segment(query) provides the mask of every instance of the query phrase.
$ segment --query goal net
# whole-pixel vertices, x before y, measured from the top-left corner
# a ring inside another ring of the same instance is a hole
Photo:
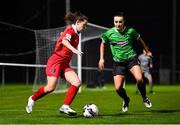
[[[78,56],[74,54],[72,59],[70,63],[71,67],[76,71],[81,79],[82,83],[89,85],[89,84],[93,84],[98,82],[98,78],[107,73],[111,71],[112,70],[107,68],[103,74],[99,72],[97,66],[98,66],[99,54],[100,37],[102,33],[106,31],[108,28],[89,23],[86,30],[81,34],[79,49],[84,53],[82,57],[78,59]],[[51,55],[54,49],[56,41],[60,35],[61,31],[62,33],[66,27],[64,26],[65,27],[53,28],[54,29],[35,30],[36,46],[36,64],[45,65],[46,65],[48,59]],[[37,67],[35,71],[35,75],[33,89],[37,89],[38,86],[46,83],[46,80],[45,67]],[[60,78],[59,79],[58,85],[56,91],[66,91],[68,87],[68,85],[65,80],[64,80]],[[110,55],[107,55],[108,59]]]

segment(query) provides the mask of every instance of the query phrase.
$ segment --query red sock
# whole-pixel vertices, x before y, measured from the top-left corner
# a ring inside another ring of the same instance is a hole
[[[44,91],[44,87],[46,86],[41,86],[43,87],[40,87],[38,91],[32,96],[32,100],[36,101],[38,99],[42,97],[48,93],[45,93]]]
[[[70,105],[76,95],[79,88],[80,87],[77,87],[73,85],[71,85],[66,94],[66,96],[64,102],[65,105]]]

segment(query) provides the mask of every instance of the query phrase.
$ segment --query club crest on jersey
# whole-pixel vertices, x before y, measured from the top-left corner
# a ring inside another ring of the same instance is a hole
[[[51,70],[51,73],[55,73],[56,71],[55,67],[54,69],[53,67]]]
[[[118,41],[120,42],[112,43],[111,44],[111,45],[116,46],[124,46],[128,44],[128,41]]]

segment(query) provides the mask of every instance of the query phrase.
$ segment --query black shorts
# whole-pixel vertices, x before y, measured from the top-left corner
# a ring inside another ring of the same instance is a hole
[[[113,71],[113,76],[118,75],[126,75],[129,69],[130,69],[134,66],[136,65],[140,65],[139,61],[136,55],[135,57],[133,57],[125,61],[119,62],[114,62]]]

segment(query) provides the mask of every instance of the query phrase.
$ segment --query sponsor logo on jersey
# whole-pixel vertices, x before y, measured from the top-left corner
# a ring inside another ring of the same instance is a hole
[[[112,34],[111,37],[113,38],[120,37],[118,35],[114,34]]]
[[[120,42],[112,43],[111,44],[111,45],[116,46],[124,46],[128,44],[128,41],[118,41]]]

